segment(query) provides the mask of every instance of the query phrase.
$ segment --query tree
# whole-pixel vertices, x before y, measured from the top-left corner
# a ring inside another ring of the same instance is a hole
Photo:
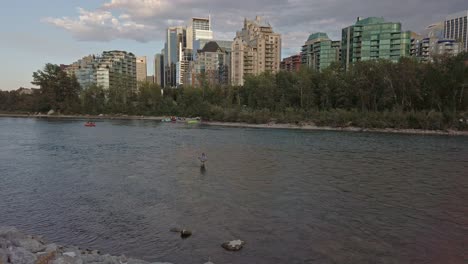
[[[79,96],[81,88],[75,76],[69,76],[57,65],[47,63],[43,70],[39,70],[33,73],[33,80],[32,84],[39,86],[42,98],[40,99],[42,107],[44,107],[58,111],[69,112],[75,112],[79,111]]]

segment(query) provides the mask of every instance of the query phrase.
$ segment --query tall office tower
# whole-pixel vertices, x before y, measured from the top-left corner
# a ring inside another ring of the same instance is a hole
[[[257,75],[265,71],[275,73],[280,70],[281,54],[281,35],[274,32],[270,24],[266,22],[260,17],[257,16],[255,20],[244,20],[244,26],[242,30],[237,33],[232,45],[231,62],[231,81],[233,85],[244,85],[244,78],[248,75]]]
[[[185,27],[181,26],[175,27],[169,27],[167,30],[165,46],[164,61],[164,87],[176,87],[177,83],[176,82],[177,68],[177,64],[184,59],[185,56],[184,53],[187,46],[187,32]]]
[[[347,69],[353,63],[358,61],[382,59],[387,59],[396,62],[402,57],[410,56],[410,32],[403,32],[401,29],[401,23],[397,22],[387,22],[382,18],[371,17],[364,19],[358,18],[355,24],[346,28],[342,29],[342,41],[341,45],[342,53],[342,63]]]
[[[468,51],[468,10],[460,12],[447,16],[444,22],[444,35],[445,39],[451,39],[462,43],[463,49],[464,51]]]
[[[164,73],[164,57],[162,53],[159,53],[155,55],[154,64],[154,82],[160,86],[161,87],[163,87]]]

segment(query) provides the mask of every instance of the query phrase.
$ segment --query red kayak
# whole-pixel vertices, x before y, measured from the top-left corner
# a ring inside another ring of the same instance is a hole
[[[93,122],[88,122],[84,124],[86,125],[84,126],[89,127],[94,127],[97,125]]]

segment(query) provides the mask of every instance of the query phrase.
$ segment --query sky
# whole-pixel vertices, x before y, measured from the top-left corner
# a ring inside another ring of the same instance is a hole
[[[188,25],[191,17],[211,17],[215,39],[232,40],[235,36],[235,32],[242,28],[244,17],[253,18],[257,15],[263,16],[273,27],[274,31],[282,34],[283,43],[282,56],[285,57],[299,52],[301,46],[312,32],[326,32],[333,40],[340,40],[341,29],[353,24],[358,16],[363,17],[375,16],[384,18],[389,21],[402,22],[404,30],[420,32],[428,25],[442,20],[449,14],[468,9],[467,0],[271,0],[117,0],[0,0],[0,55],[4,62],[0,66],[0,90],[12,90],[22,87],[31,87],[32,73],[42,68],[46,63],[69,64],[89,54],[99,54],[106,50],[125,50],[140,56],[147,56],[148,64],[148,74],[152,75],[154,55],[160,52],[164,45],[165,28],[174,25]]]

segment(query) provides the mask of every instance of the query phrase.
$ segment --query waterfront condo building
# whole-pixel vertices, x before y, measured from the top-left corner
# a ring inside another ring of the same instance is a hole
[[[146,56],[141,56],[136,58],[137,79],[137,82],[143,82],[147,81],[147,63]]]
[[[82,88],[85,89],[92,85],[97,85],[107,89],[120,85],[129,88],[133,91],[136,91],[136,74],[136,57],[131,53],[123,51],[105,51],[99,56],[91,55],[87,56],[68,66],[65,71],[70,75],[75,75]]]
[[[101,56],[97,58],[96,77],[97,85],[101,86],[106,89],[115,87],[120,86],[127,88],[136,93],[137,84],[136,63],[136,58],[134,54],[124,51],[119,51],[115,50],[113,51],[104,51]]]
[[[192,78],[191,81],[193,86],[197,87],[206,84],[202,82],[205,82],[210,85],[227,85],[229,82],[230,53],[226,49],[219,46],[217,42],[211,41],[206,44],[203,49],[197,51],[198,56],[196,61],[194,61],[193,66],[191,70],[191,74]]]
[[[460,12],[447,16],[444,22],[444,35],[445,39],[451,39],[462,43],[463,49],[464,51],[468,51],[468,10]]]
[[[354,62],[369,60],[386,59],[396,62],[402,57],[410,56],[410,32],[402,32],[401,23],[397,22],[387,22],[382,18],[374,17],[370,17],[365,19],[358,18],[355,24],[342,30],[342,41],[341,45],[342,53],[342,63],[347,69]]]
[[[281,54],[281,38],[280,34],[274,32],[270,24],[266,22],[260,17],[257,16],[255,20],[244,20],[244,26],[242,30],[237,33],[232,45],[231,66],[231,83],[234,85],[238,85],[242,86],[244,83],[244,78],[249,75],[257,75],[263,72],[270,72],[275,73],[280,70]]]
[[[301,64],[301,55],[299,54],[295,55],[293,55],[289,57],[283,59],[280,65],[280,69],[283,71],[293,72],[297,72],[300,70]]]
[[[317,33],[311,34],[305,43],[302,47],[301,52],[301,63],[308,66],[310,68],[315,70],[320,71],[330,66],[332,63],[340,61],[341,47],[341,41],[334,41],[330,40],[326,33],[319,32]]]

